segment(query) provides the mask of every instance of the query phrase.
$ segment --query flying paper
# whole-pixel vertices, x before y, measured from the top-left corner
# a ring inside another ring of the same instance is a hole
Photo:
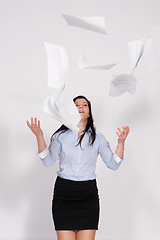
[[[88,61],[85,56],[81,55],[79,59],[79,67],[83,69],[85,68],[86,69],[95,69],[104,70],[108,70],[112,68],[112,67],[116,65],[116,64],[101,65],[94,65],[88,62]]]
[[[143,54],[146,42],[148,41],[149,37],[147,37],[136,41],[130,42],[128,43],[130,55],[131,65],[131,72],[133,73],[139,62]]]
[[[136,83],[137,81],[134,75],[132,74],[119,74],[117,75],[113,75],[112,77],[111,86],[110,90],[109,95],[115,97],[115,96],[119,96],[121,95],[126,91],[130,92],[131,94],[135,94],[136,88]]]
[[[160,26],[155,26],[157,25],[153,26],[152,25],[150,32],[150,36],[151,36],[145,48],[146,57],[145,58],[147,64],[149,69],[152,71],[159,71],[160,55]]]
[[[64,47],[54,44],[46,42],[44,43],[47,54],[48,70],[48,87],[53,88],[59,88],[65,85],[66,82],[68,77],[68,61],[66,49]]]
[[[68,59],[66,49],[60,46],[46,42],[45,41],[45,46],[47,54],[48,68],[48,86],[55,89],[53,89],[53,94],[45,99],[43,106],[43,111],[49,114],[58,120],[69,128],[74,131],[78,131],[79,129],[77,126],[79,122],[81,119],[81,117],[72,99],[73,98],[68,97],[62,98],[65,87],[66,82],[68,79]]]
[[[88,30],[93,31],[104,34],[108,34],[106,33],[105,18],[104,16],[92,17],[78,17],[62,14],[62,15],[66,21],[69,26],[73,26],[81,28]]]

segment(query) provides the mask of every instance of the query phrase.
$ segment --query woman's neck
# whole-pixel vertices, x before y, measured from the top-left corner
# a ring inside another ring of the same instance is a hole
[[[78,134],[82,132],[86,129],[87,121],[88,120],[83,120],[81,119],[77,126],[79,129]]]

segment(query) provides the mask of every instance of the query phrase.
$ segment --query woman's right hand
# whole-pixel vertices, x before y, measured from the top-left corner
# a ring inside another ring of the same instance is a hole
[[[35,116],[35,122],[34,124],[33,118],[32,116],[31,120],[31,124],[30,125],[29,121],[26,121],[28,126],[31,130],[36,136],[36,137],[43,136],[43,133],[40,127],[40,120],[38,120],[38,126],[37,123],[37,119]]]

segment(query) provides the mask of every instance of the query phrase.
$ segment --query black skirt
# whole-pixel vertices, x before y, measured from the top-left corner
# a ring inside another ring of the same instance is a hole
[[[76,181],[72,180],[64,179],[58,176],[57,176],[54,187],[53,197],[52,204],[52,213],[55,230],[79,230],[94,229],[98,230],[99,214],[100,208],[98,191],[96,179],[92,180],[82,181]]]

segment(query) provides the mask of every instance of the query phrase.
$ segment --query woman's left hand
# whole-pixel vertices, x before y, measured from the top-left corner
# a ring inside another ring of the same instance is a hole
[[[123,129],[122,132],[120,128],[116,128],[120,131],[118,132],[116,132],[119,138],[118,141],[120,143],[124,143],[125,140],[130,130],[128,126],[124,126],[126,127],[122,126]]]

